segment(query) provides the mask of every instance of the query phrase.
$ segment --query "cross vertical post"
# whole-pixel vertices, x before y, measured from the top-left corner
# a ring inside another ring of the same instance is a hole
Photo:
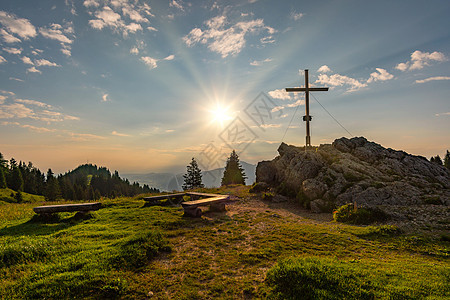
[[[303,88],[285,88],[286,92],[305,92],[305,116],[303,117],[303,121],[306,121],[306,145],[305,149],[311,147],[310,125],[310,120],[311,122],[312,118],[310,115],[309,104],[309,92],[312,91],[328,91],[328,87],[320,88],[310,88],[309,86],[308,69],[305,69],[305,87]]]

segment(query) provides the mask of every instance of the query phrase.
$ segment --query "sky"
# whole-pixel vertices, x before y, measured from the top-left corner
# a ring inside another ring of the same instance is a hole
[[[251,163],[273,159],[281,142],[301,146],[305,145],[304,98],[303,93],[286,93],[283,88],[303,86],[304,70],[308,69],[310,86],[329,87],[329,91],[312,93],[310,99],[312,145],[329,143],[340,137],[362,136],[383,146],[427,157],[444,154],[450,147],[450,1],[431,0],[427,1],[342,1],[338,0],[302,1],[194,1],[180,0],[158,1],[130,0],[1,0],[0,5],[0,152],[8,159],[30,162],[45,172],[49,167],[56,173],[63,173],[85,163],[91,163],[124,173],[183,172],[193,156],[197,159],[202,170],[223,167],[227,157],[234,148],[242,160]]]

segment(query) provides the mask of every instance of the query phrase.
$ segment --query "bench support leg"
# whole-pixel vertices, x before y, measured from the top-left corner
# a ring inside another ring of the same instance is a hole
[[[218,203],[214,204],[210,204],[210,211],[220,212],[225,211],[226,211],[225,204],[226,203]]]
[[[184,214],[185,216],[194,217],[201,217],[202,213],[202,210],[198,207],[194,208],[184,208]]]

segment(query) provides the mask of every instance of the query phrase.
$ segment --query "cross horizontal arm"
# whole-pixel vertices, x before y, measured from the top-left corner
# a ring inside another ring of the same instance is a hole
[[[286,92],[298,92],[315,91],[328,91],[329,88],[327,87],[323,88],[307,88],[309,89],[303,88],[286,88]]]

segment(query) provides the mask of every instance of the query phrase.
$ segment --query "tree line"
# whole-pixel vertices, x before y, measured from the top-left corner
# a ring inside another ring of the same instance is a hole
[[[9,188],[17,192],[15,196],[18,201],[20,201],[22,192],[38,195],[43,195],[49,201],[54,201],[61,198],[69,200],[97,200],[103,197],[114,198],[120,196],[132,196],[143,193],[160,193],[158,189],[152,188],[145,184],[141,186],[136,182],[130,183],[128,179],[121,179],[117,170],[112,174],[106,167],[98,167],[92,164],[84,164],[71,171],[56,176],[50,168],[46,174],[42,172],[31,163],[18,162],[12,157],[8,163],[0,152],[0,188]]]
[[[450,152],[447,150],[443,160],[442,160],[440,156],[438,155],[435,156],[430,158],[430,162],[436,163],[437,164],[442,165],[449,169],[450,169]]]

